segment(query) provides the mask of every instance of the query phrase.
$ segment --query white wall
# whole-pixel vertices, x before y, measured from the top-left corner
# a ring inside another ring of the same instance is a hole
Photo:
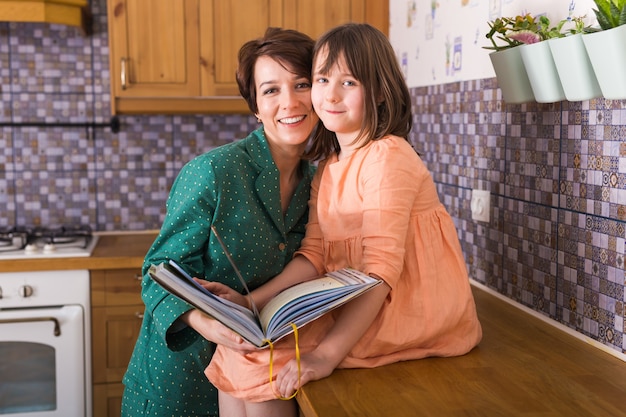
[[[491,44],[485,36],[489,29],[488,22],[502,16],[513,17],[527,12],[536,15],[545,14],[555,24],[563,18],[585,16],[585,22],[591,26],[597,23],[592,9],[596,7],[592,0],[390,0],[390,38],[405,73],[409,87],[414,87],[477,79],[490,78],[495,76],[488,55],[491,51],[481,48]]]

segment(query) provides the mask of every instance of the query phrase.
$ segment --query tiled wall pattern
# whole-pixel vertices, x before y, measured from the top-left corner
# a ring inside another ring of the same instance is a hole
[[[505,105],[494,78],[412,89],[415,125],[411,138],[432,172],[443,201],[456,221],[471,277],[497,291],[620,352],[626,352],[624,333],[624,269],[626,206],[626,101],[595,100],[549,104]],[[95,25],[92,37],[82,37],[77,29],[57,25],[0,23],[0,227],[10,225],[85,223],[100,231],[115,231],[157,229],[162,222],[168,189],[181,166],[197,154],[242,137],[257,125],[254,118],[246,115],[121,117],[121,131],[114,135],[109,128],[109,82],[105,0],[91,2]],[[491,191],[491,223],[472,221],[469,204],[473,187]]]
[[[506,296],[622,353],[626,352],[626,342],[624,338],[626,189],[626,101],[595,100],[546,104],[505,105],[494,78],[413,89],[414,125],[412,140],[427,162],[439,187],[443,201],[455,218],[471,277]],[[491,219],[490,224],[472,221],[469,203],[473,187],[491,191]]]
[[[83,37],[77,28],[57,25],[0,22],[0,214],[0,227],[16,225],[60,225],[68,223],[88,224],[98,231],[114,231],[158,229],[163,219],[169,187],[183,164],[195,156],[221,144],[241,138],[258,126],[256,119],[247,115],[209,116],[155,116],[121,117],[121,131],[115,135],[110,128],[110,96],[106,0],[97,0],[91,4],[94,19],[93,36]]]

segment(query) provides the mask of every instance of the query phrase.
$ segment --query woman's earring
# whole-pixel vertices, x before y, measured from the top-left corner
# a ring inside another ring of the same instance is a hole
[[[257,117],[257,123],[261,123],[262,122],[260,118]]]

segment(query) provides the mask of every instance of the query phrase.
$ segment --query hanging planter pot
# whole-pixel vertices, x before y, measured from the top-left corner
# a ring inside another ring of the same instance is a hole
[[[535,101],[542,103],[549,103],[561,101],[566,99],[565,95],[548,42],[545,41],[536,43],[518,46],[524,66],[526,70],[533,93]]]
[[[587,52],[595,74],[601,89],[602,94],[605,98],[615,100],[626,99],[626,25],[622,25],[614,28],[584,35],[582,39]]]
[[[520,53],[519,46],[494,52],[489,54],[496,76],[498,85],[502,91],[503,98],[507,103],[516,104],[534,101],[534,95]]]
[[[582,33],[561,38],[555,38],[548,41],[564,92],[568,101],[581,101],[601,97],[602,93],[586,50],[582,38]]]

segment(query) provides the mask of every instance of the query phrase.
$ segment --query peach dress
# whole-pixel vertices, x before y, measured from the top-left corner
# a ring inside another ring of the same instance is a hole
[[[481,341],[482,333],[471,291],[467,269],[453,221],[439,200],[434,182],[424,163],[406,140],[393,135],[371,142],[344,160],[338,160],[335,155],[321,162],[312,184],[309,221],[305,237],[297,254],[307,257],[320,273],[351,266],[384,279],[392,289],[379,313],[364,335],[340,364],[340,368],[369,368],[400,361],[436,356],[447,357],[466,354]],[[205,374],[216,387],[232,396],[250,401],[264,401],[277,398],[269,384],[269,349],[260,350],[244,356],[219,345]],[[299,345],[301,352],[312,351],[332,325],[338,309],[300,329]],[[295,355],[293,334],[276,343],[273,355],[273,375]]]

